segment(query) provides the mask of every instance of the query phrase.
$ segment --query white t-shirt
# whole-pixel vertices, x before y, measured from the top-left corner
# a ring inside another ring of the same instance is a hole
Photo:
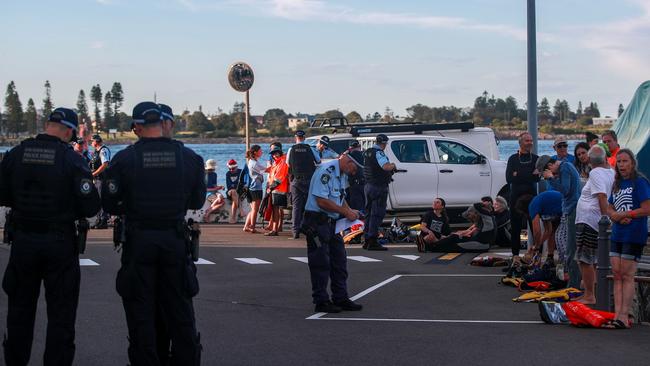
[[[587,182],[582,190],[581,195],[577,204],[576,213],[576,223],[583,223],[588,225],[595,230],[598,231],[598,223],[602,215],[598,201],[598,194],[603,192],[609,199],[615,177],[615,171],[612,169],[598,167],[590,171]]]

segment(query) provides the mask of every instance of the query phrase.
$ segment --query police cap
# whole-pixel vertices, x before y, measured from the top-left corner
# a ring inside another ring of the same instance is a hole
[[[173,112],[171,107],[165,104],[159,104],[159,107],[162,115],[162,119],[165,121],[174,121],[174,117]]]
[[[358,167],[363,168],[364,166],[364,159],[363,154],[359,151],[349,151],[351,152],[346,152],[345,155],[348,155],[355,163]]]
[[[330,141],[330,138],[327,136],[322,136],[319,141],[319,143],[324,144],[322,145],[328,146]]]
[[[383,144],[387,143],[389,139],[387,135],[383,134],[378,134],[376,137],[376,143],[379,144]]]
[[[303,130],[298,130],[295,132],[295,136],[298,137],[305,137],[306,134],[305,133]]]
[[[72,140],[76,140],[76,133],[78,126],[78,117],[76,113],[71,109],[59,107],[52,111],[49,116],[48,121],[62,124],[67,127],[73,130]]]
[[[97,142],[100,143],[103,141],[102,137],[98,134],[96,134],[91,137],[92,140]]]
[[[356,148],[360,147],[360,144],[358,140],[354,139],[355,140],[350,140],[349,143],[349,147],[352,148]]]
[[[161,122],[163,117],[159,105],[153,102],[141,102],[136,105],[133,110],[132,116],[134,124],[145,124],[152,123]]]

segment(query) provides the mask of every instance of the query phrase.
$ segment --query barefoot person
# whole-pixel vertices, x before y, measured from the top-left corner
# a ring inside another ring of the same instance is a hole
[[[616,173],[611,196],[609,200],[610,205],[609,214],[613,222],[611,239],[610,256],[614,281],[614,295],[616,319],[613,323],[617,328],[629,327],[629,315],[635,291],[634,276],[648,236],[647,218],[650,214],[650,183],[637,169],[637,161],[633,152],[628,149],[621,149],[616,156]]]
[[[416,238],[417,248],[419,252],[424,252],[426,243],[430,244],[451,234],[451,230],[449,224],[449,220],[446,211],[446,204],[443,198],[435,198],[432,204],[432,209],[427,212],[421,219],[421,229],[420,233]]]

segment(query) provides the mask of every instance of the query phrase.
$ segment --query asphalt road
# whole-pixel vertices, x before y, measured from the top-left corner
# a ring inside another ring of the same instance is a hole
[[[306,249],[240,248],[202,247],[201,258],[213,263],[199,265],[200,293],[195,299],[198,328],[202,335],[203,365],[453,365],[546,365],[556,363],[576,365],[647,365],[650,358],[650,327],[637,325],[632,330],[598,330],[539,324],[537,305],[512,303],[517,291],[497,284],[501,269],[477,268],[467,265],[473,256],[467,254],[448,262],[429,264],[433,254],[420,255],[413,248],[396,249],[381,254],[350,248],[347,255],[368,257],[379,261],[363,262],[348,260],[350,295],[363,294],[357,301],[365,306],[364,311],[329,315],[313,314],[307,264],[289,257],[306,257]],[[109,245],[91,244],[83,257],[96,262],[99,266],[83,266],[81,294],[77,322],[76,365],[126,365],[127,330],[120,300],[114,289],[114,280],[119,264],[119,257]],[[41,364],[44,345],[45,304],[42,298],[38,311],[36,332],[31,365]],[[0,329],[5,328],[7,299],[3,292],[0,296]],[[0,248],[0,268],[5,268],[9,253],[8,246]],[[249,264],[234,258],[255,258],[271,263]],[[419,255],[416,261],[394,255]]]

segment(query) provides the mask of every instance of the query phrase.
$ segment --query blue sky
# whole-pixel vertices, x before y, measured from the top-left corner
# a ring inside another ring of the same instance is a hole
[[[158,96],[158,101],[168,103],[178,112],[185,108],[196,110],[200,104],[210,114],[221,108],[227,111],[243,96],[231,89],[226,80],[226,70],[233,61],[244,60],[254,68],[256,80],[250,95],[253,114],[263,114],[268,108],[281,107],[287,112],[321,112],[335,107],[346,113],[355,109],[364,115],[390,107],[399,116],[412,104],[469,106],[484,89],[498,97],[515,96],[522,106],[526,98],[526,0],[334,1],[304,0],[86,0],[36,1],[3,1],[0,7],[0,49],[0,86],[4,89],[9,81],[14,80],[24,104],[30,96],[40,105],[45,79],[51,81],[55,105],[74,105],[80,88],[89,93],[90,86],[99,83],[105,92],[115,80],[122,82],[126,97],[124,109],[128,114],[135,103]],[[650,77],[650,0],[537,0],[539,98],[566,98],[574,110],[579,102],[597,101],[603,114],[615,115],[619,102],[627,105],[638,85]]]

